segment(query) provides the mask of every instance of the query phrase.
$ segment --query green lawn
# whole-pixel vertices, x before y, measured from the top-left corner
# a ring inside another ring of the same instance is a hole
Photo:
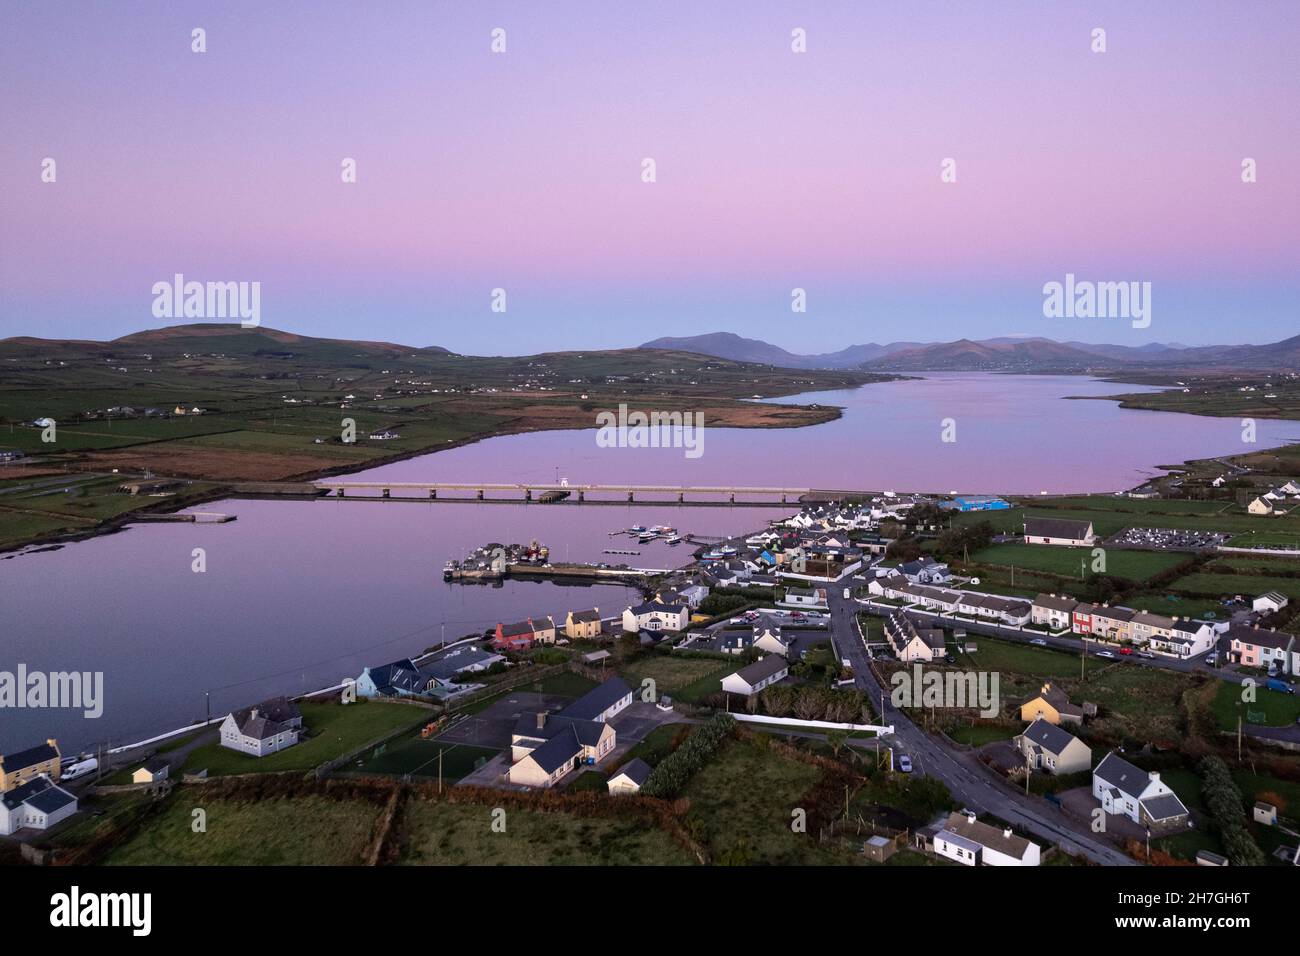
[[[454,783],[473,771],[480,762],[492,759],[500,752],[492,749],[450,743],[437,739],[421,739],[418,733],[389,742],[361,757],[356,765],[341,767],[340,770],[389,775],[411,775],[416,778],[438,779],[440,770],[444,783]]]
[[[1221,729],[1235,732],[1239,713],[1244,722],[1270,726],[1288,726],[1300,719],[1300,695],[1289,695],[1270,690],[1263,686],[1264,677],[1256,676],[1255,701],[1247,703],[1242,701],[1243,687],[1238,683],[1222,682],[1216,692],[1211,705]]]
[[[1009,740],[1020,732],[1021,727],[1002,724],[995,724],[980,722],[973,724],[963,724],[946,731],[947,735],[955,741],[977,748],[993,742]]]
[[[687,702],[694,702],[710,694],[719,692],[721,678],[734,671],[738,665],[709,658],[694,657],[686,654],[667,654],[657,653],[636,658],[622,670],[621,676],[638,693],[644,679],[654,680],[657,694],[666,694]]]
[[[1093,549],[1017,543],[995,544],[972,555],[972,563],[993,566],[1044,571],[1065,576],[1080,577],[1082,566],[1088,575],[1092,575]],[[1190,555],[1179,552],[1157,552],[1113,549],[1105,549],[1105,573],[1141,582],[1187,559]]]
[[[402,823],[400,863],[423,865],[508,865],[551,866],[574,865],[686,865],[696,861],[666,833],[635,818],[584,817],[564,812],[544,812],[513,808],[505,811],[505,832],[493,832],[493,807],[411,799],[406,805]]]
[[[197,748],[189,754],[183,767],[185,773],[206,769],[211,776],[246,773],[308,770],[385,734],[406,727],[411,727],[430,720],[430,711],[412,706],[362,701],[350,705],[303,702],[299,704],[309,736],[290,748],[261,758],[251,756],[213,744]]]
[[[1194,573],[1176,579],[1169,587],[1174,590],[1203,594],[1230,596],[1236,594],[1254,596],[1269,591],[1275,591],[1284,594],[1292,600],[1300,600],[1300,578],[1277,577],[1264,575]]]
[[[247,803],[204,797],[201,791],[174,795],[165,810],[123,844],[112,851],[104,862],[110,865],[218,865],[241,866],[350,865],[362,863],[362,854],[369,841],[381,807],[367,802],[316,797],[276,798]],[[206,832],[194,832],[192,811],[200,806],[206,814]]]

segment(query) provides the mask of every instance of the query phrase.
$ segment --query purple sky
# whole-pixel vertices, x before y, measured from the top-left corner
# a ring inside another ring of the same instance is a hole
[[[166,323],[151,316],[151,285],[180,271],[191,279],[261,281],[263,324],[311,334],[390,340],[484,354],[630,345],[658,336],[729,330],[812,352],[859,342],[1026,334],[1116,343],[1272,341],[1295,333],[1300,276],[1300,73],[1293,64],[1300,9],[1297,3],[710,3],[443,3],[5,3],[0,19],[0,334],[106,338]],[[1083,279],[1151,281],[1153,323],[1144,331],[1121,319],[1044,319],[1041,286],[1070,272]],[[790,314],[790,289],[807,289],[808,314]],[[489,52],[491,28],[507,30],[508,53]],[[1258,160],[1259,182],[1241,183],[1242,157]],[[339,181],[344,156],[358,160],[358,183]],[[506,314],[489,311],[492,288],[508,290]],[[190,52],[190,30],[207,29],[207,53]],[[641,158],[656,159],[658,182],[640,182]],[[808,53],[790,52],[793,28],[807,29]],[[1107,29],[1107,53],[1090,52],[1092,28]],[[944,157],[957,159],[957,183],[939,182]],[[39,181],[44,157],[57,160],[57,183]]]

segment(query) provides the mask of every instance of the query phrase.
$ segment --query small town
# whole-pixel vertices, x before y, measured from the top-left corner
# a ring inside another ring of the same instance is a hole
[[[1215,513],[1228,525],[1262,519],[1252,502],[1267,499],[1276,513],[1300,508],[1300,484],[1255,478],[1232,499],[1208,473],[1118,495],[1033,503],[1004,497],[883,493],[858,500],[814,500],[748,534],[699,544],[670,525],[630,527],[622,534],[692,547],[688,563],[671,573],[599,566],[637,584],[643,599],[625,606],[549,609],[394,660],[381,659],[313,694],[254,701],[208,723],[105,753],[64,754],[55,738],[0,756],[4,797],[0,833],[31,863],[187,860],[176,816],[195,799],[261,814],[251,793],[306,807],[346,780],[353,811],[381,799],[402,801],[407,813],[360,844],[317,844],[308,829],[278,851],[299,863],[412,857],[421,862],[517,862],[548,858],[614,862],[555,840],[583,818],[608,818],[621,863],[809,863],[995,866],[1300,866],[1297,755],[1300,750],[1300,642],[1293,625],[1298,555],[1283,548],[1233,546],[1255,533],[1212,532]],[[489,545],[445,569],[448,586],[471,586],[461,573],[578,575],[583,567],[550,564],[545,544]],[[550,821],[504,858],[466,832],[468,807],[497,804],[508,794],[522,815]],[[1229,580],[1234,586],[1196,600],[1182,581]],[[458,834],[452,844],[431,842],[430,826]],[[977,700],[976,682],[992,675],[994,694]],[[1179,528],[1175,515],[1205,514],[1195,528]],[[935,674],[932,692],[903,693]]]

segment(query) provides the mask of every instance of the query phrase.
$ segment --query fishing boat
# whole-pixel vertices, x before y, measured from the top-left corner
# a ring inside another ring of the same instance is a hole
[[[681,536],[674,533],[669,536],[665,539],[667,544],[672,545],[679,544],[683,540]]]
[[[628,534],[633,535],[639,535],[647,531],[646,526],[635,525],[628,529]]]
[[[638,536],[638,541],[643,544],[655,540],[658,536],[656,532],[650,531],[642,531]]]

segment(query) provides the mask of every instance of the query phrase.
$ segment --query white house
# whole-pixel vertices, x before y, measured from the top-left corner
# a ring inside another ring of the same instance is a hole
[[[1059,726],[1041,718],[1036,718],[1022,733],[1014,738],[1014,743],[1025,757],[1030,768],[1053,774],[1062,775],[1088,770],[1091,766],[1091,750],[1081,740]]]
[[[1159,773],[1143,771],[1111,751],[1093,770],[1093,794],[1107,813],[1127,816],[1135,822],[1161,832],[1184,827],[1189,817],[1188,810],[1174,792],[1161,781]]]
[[[1040,846],[1014,834],[1010,828],[998,828],[977,820],[973,811],[952,812],[934,838],[934,850],[938,855],[968,866],[1038,866],[1040,862]]]
[[[303,727],[301,714],[296,704],[281,696],[261,703],[253,707],[233,712],[227,715],[220,728],[220,742],[222,746],[257,757],[265,756],[297,744]]]
[[[1270,591],[1255,598],[1252,605],[1255,612],[1266,613],[1272,613],[1280,610],[1289,603],[1288,598],[1278,592]]]
[[[616,732],[609,720],[632,704],[633,690],[620,678],[614,677],[599,685],[554,715],[543,712],[521,715],[511,736],[512,765],[506,773],[511,783],[533,787],[551,787],[581,764],[595,765],[614,750],[617,740]]]
[[[625,764],[607,780],[607,790],[610,795],[633,794],[638,793],[649,777],[652,769],[645,761],[639,758],[635,758]]]
[[[722,691],[751,696],[776,683],[788,676],[789,666],[785,658],[777,654],[770,654],[721,679]]]
[[[827,592],[825,588],[809,588],[787,587],[782,604],[790,606],[821,610],[828,610]]]
[[[1067,546],[1088,546],[1093,544],[1096,539],[1091,521],[1054,518],[1027,517],[1024,522],[1024,541],[1028,544],[1043,544]]]
[[[951,576],[949,566],[928,556],[924,556],[915,560],[900,564],[897,569],[910,582],[914,584],[943,584],[950,580]]]
[[[1033,624],[1055,630],[1067,630],[1071,628],[1073,612],[1080,602],[1063,595],[1039,593],[1035,598],[1031,608],[1031,620]]]
[[[1209,622],[1176,618],[1168,634],[1153,634],[1149,637],[1147,648],[1151,651],[1185,659],[1207,653],[1214,645],[1218,634]]]
[[[685,605],[671,605],[658,602],[650,602],[637,606],[628,608],[623,612],[622,625],[625,632],[636,633],[642,630],[657,631],[682,631],[689,623],[689,608]]]
[[[0,835],[9,835],[23,828],[44,830],[74,814],[78,807],[77,799],[73,794],[54,783],[47,775],[41,775],[3,793],[0,797]]]
[[[170,765],[166,758],[160,756],[156,756],[151,758],[133,772],[132,777],[132,784],[150,784],[163,781],[169,777]]]
[[[1274,511],[1273,503],[1270,499],[1261,496],[1256,498],[1249,504],[1247,509],[1249,514],[1254,515],[1271,515]]]

